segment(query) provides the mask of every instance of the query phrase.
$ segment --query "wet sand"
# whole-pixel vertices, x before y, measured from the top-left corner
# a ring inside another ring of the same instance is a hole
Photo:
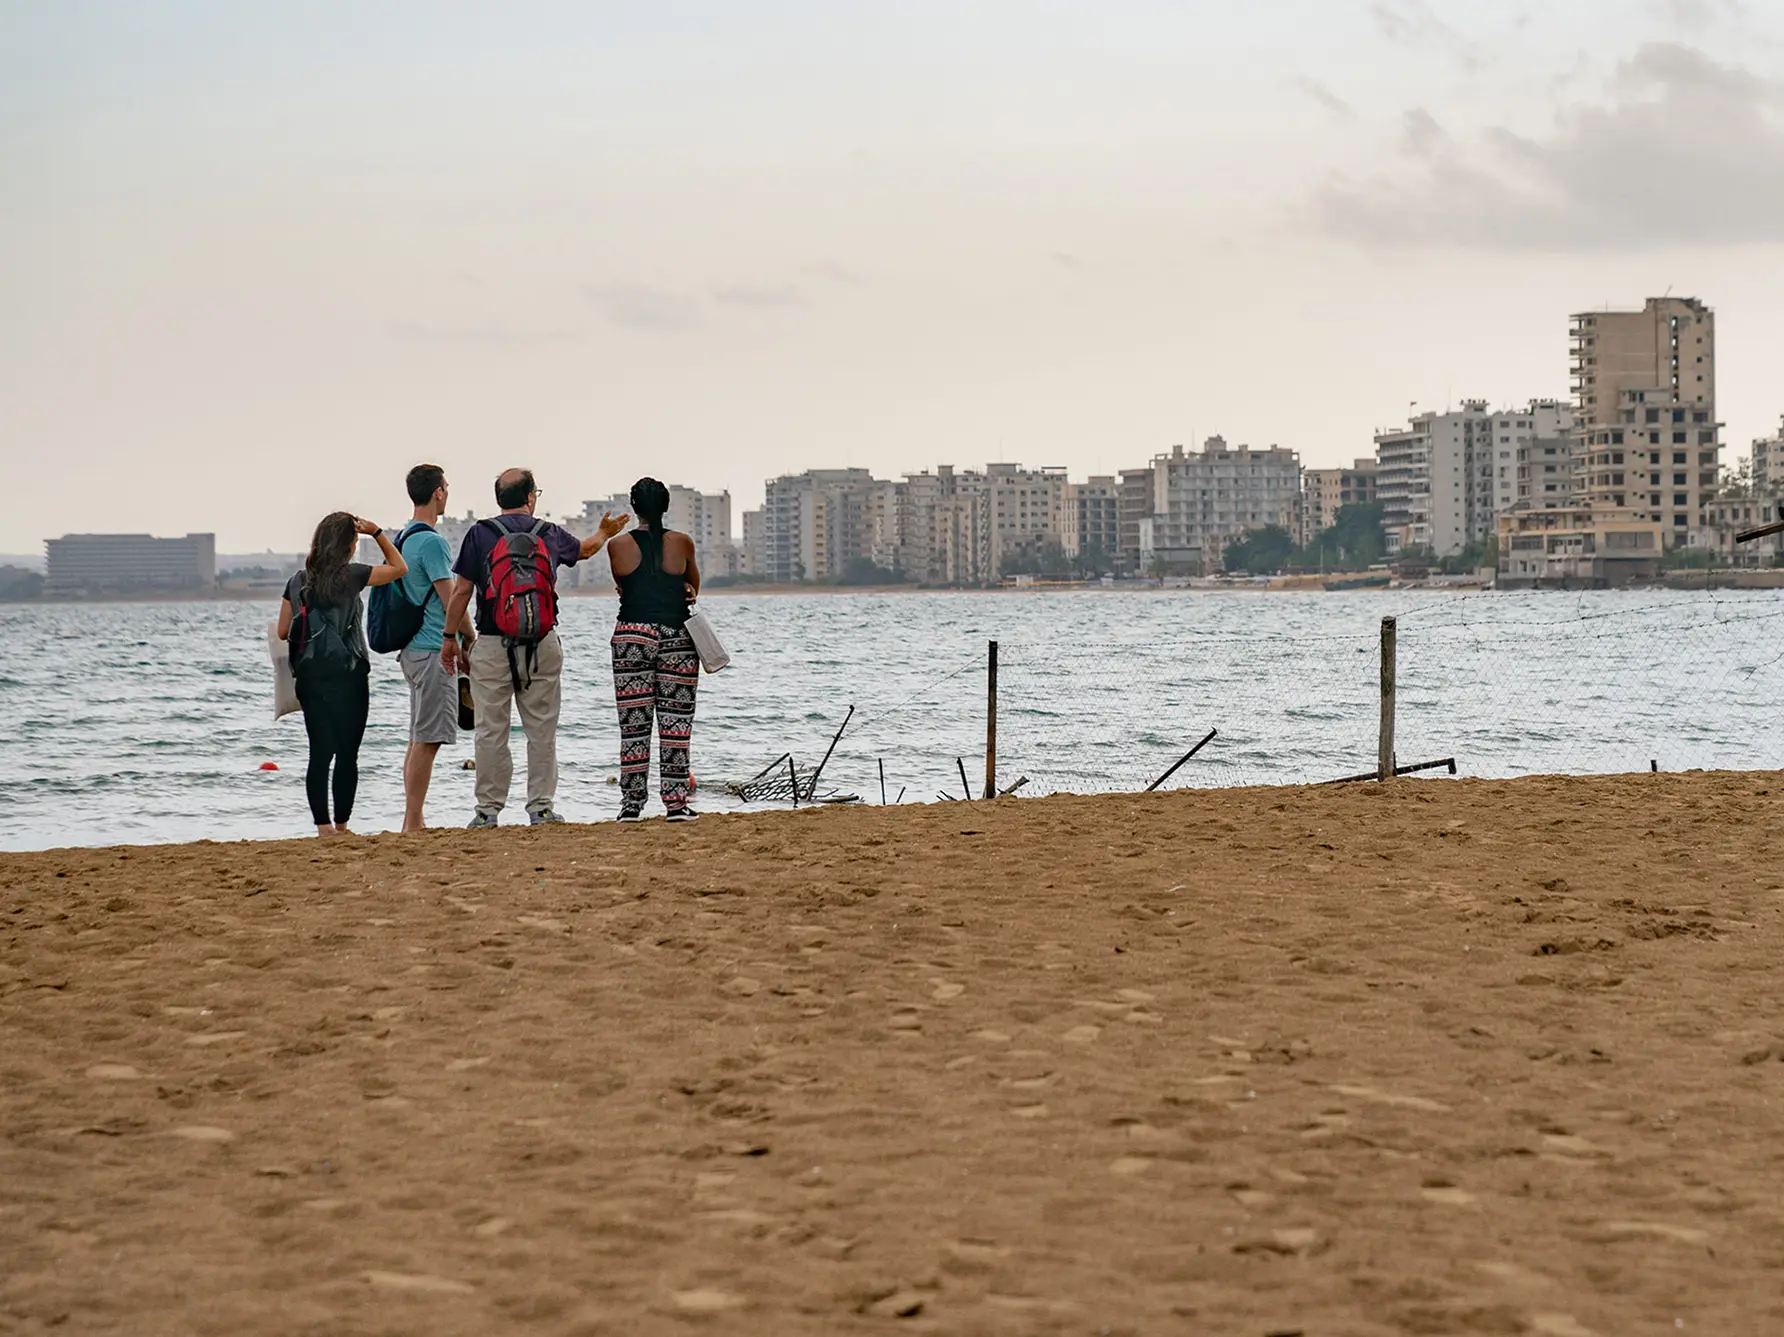
[[[1775,833],[1784,777],[1752,774],[1450,782],[756,814],[700,822],[0,856],[0,1333],[303,1334],[961,1333],[966,1334],[1758,1334],[1784,1331],[1784,850]]]

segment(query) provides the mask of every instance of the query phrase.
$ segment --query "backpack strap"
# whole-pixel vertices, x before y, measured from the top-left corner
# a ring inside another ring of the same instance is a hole
[[[533,525],[528,532],[537,540],[541,540],[541,547],[544,535],[549,527],[549,522],[539,518]]]

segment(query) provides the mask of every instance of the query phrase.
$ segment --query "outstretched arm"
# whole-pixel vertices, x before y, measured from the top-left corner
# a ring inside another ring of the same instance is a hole
[[[580,558],[586,560],[600,551],[613,536],[623,531],[630,518],[629,513],[622,513],[617,517],[605,512],[596,534],[580,541]]]

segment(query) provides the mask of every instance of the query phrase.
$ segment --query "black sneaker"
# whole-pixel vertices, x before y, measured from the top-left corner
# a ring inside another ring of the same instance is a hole
[[[699,814],[689,806],[670,810],[666,815],[666,820],[670,822],[691,822],[698,819]]]
[[[616,820],[623,823],[636,823],[643,821],[643,814],[641,809],[634,809],[628,808],[622,810]]]

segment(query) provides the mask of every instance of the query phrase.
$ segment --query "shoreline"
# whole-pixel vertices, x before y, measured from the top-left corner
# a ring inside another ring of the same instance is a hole
[[[1128,582],[1117,584],[1046,584],[982,587],[922,587],[914,585],[842,586],[814,584],[742,584],[703,588],[702,599],[757,595],[779,596],[922,595],[1210,595],[1261,594],[1284,595],[1444,593],[1458,594],[1505,593],[1571,594],[1590,593],[1717,593],[1784,589],[1784,569],[1678,574],[1676,579],[1598,589],[1585,586],[1551,585],[1501,589],[1492,585],[1409,583],[1390,585],[1363,585],[1341,590],[1329,590],[1310,585],[1288,586],[1233,582],[1189,585]],[[0,608],[65,607],[199,603],[276,603],[281,593],[273,590],[226,590],[206,593],[166,592],[78,597],[43,597],[0,601]],[[560,591],[560,597],[571,599],[613,599],[611,590],[571,588]]]

